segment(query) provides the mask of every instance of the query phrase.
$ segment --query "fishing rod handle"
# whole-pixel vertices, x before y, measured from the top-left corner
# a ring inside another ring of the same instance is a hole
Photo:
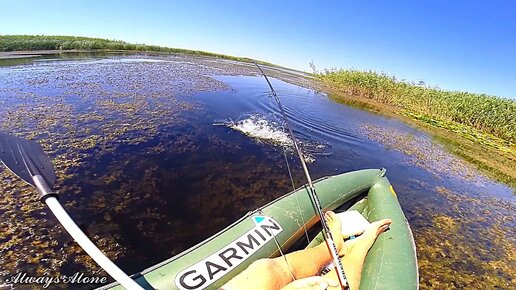
[[[46,199],[50,197],[55,197],[57,200],[59,196],[55,191],[54,193],[48,185],[43,176],[39,175],[35,175],[33,176],[32,177],[34,182],[40,194],[40,201],[44,203]]]
[[[347,289],[349,286],[344,269],[342,262],[338,254],[338,251],[331,232],[327,224],[324,220],[321,220],[323,231],[323,235],[325,239],[326,244],[334,262],[334,264],[337,276],[342,289]]]
[[[335,264],[334,264],[336,272],[339,282],[340,285],[343,290],[348,289],[349,285],[345,274],[343,265],[341,260],[337,253],[337,249],[335,244],[333,240],[330,238],[326,240],[328,248],[332,247],[331,248],[333,249],[329,249],[330,253]]]

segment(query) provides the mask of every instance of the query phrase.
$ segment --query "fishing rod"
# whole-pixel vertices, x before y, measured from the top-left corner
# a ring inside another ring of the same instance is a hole
[[[348,285],[343,266],[341,261],[331,232],[323,214],[323,209],[321,205],[306,164],[304,156],[298,145],[288,118],[279,98],[270,81],[260,66],[254,61],[253,61],[267,82],[268,85],[275,100],[278,105],[286,127],[291,137],[296,152],[299,158],[306,178],[308,182],[308,191],[311,202],[317,215],[319,215],[322,227],[322,232],[328,248],[332,256],[339,281],[342,289],[346,289]]]
[[[82,231],[68,214],[59,201],[57,193],[51,190],[56,180],[55,172],[49,158],[38,143],[9,135],[0,133],[0,159],[5,166],[15,175],[30,185],[37,188],[40,194],[40,201],[46,204],[64,228],[72,237],[100,267],[104,269],[107,273],[124,287],[130,290],[143,290],[143,288],[132,279],[98,249],[95,245]]]

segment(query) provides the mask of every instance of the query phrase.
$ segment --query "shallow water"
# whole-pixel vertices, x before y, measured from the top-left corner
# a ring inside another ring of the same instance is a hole
[[[96,243],[126,271],[137,272],[184,250],[218,231],[247,212],[291,190],[283,153],[284,147],[292,166],[296,187],[304,183],[303,174],[286,138],[277,106],[269,94],[266,82],[252,67],[236,65],[232,62],[177,56],[158,57],[135,55],[80,55],[64,60],[56,56],[22,65],[0,67],[0,129],[4,131],[39,140],[53,157],[59,177],[58,189],[69,212]],[[360,169],[385,167],[414,233],[418,250],[422,288],[514,288],[516,262],[515,198],[506,186],[491,181],[446,152],[428,136],[400,122],[335,103],[324,94],[312,90],[295,75],[290,76],[283,71],[268,71],[297,136],[310,162],[309,167],[314,178]],[[2,232],[0,238],[0,281],[18,272],[52,275],[81,271],[89,274],[102,272],[71,241],[37,200],[36,194],[3,170],[0,174],[0,190],[5,193],[0,205]]]

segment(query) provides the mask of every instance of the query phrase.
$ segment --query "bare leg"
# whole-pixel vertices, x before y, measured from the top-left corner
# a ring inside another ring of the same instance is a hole
[[[224,288],[229,290],[236,289],[280,289],[293,281],[292,276],[299,279],[317,275],[322,267],[328,264],[332,258],[325,242],[313,248],[297,251],[284,256],[271,259],[262,259],[255,262],[225,285]],[[341,231],[341,225],[340,220],[332,211],[325,213],[325,217],[340,255],[342,255],[346,252]]]
[[[377,236],[386,230],[391,223],[391,220],[387,219],[383,219],[372,223],[370,226],[362,235],[355,239],[345,242],[346,253],[342,260],[348,282],[351,290],[358,290],[360,284],[362,269],[367,253],[376,240]],[[324,276],[336,280],[338,279],[334,269]],[[329,289],[339,289],[330,287]]]

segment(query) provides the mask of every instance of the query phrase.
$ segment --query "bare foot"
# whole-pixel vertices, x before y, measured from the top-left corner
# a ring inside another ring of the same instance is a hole
[[[370,225],[364,232],[364,233],[355,239],[350,240],[345,243],[345,247],[351,251],[356,245],[360,245],[361,247],[369,249],[379,235],[387,230],[392,222],[390,219],[381,219],[383,220],[376,221],[370,224]]]
[[[390,219],[381,219],[383,220],[379,220],[372,223],[371,223],[370,227],[363,233],[365,234],[373,236],[375,238],[379,235],[387,230],[392,222]]]
[[[330,230],[339,255],[340,256],[344,255],[346,252],[346,247],[344,244],[342,233],[342,228],[340,219],[333,211],[329,211],[325,213],[325,219]]]

